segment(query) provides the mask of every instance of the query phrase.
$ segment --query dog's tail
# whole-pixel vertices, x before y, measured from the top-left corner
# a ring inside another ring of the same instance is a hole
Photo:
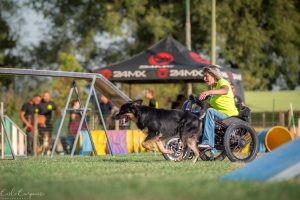
[[[177,133],[179,133],[180,137],[182,134],[193,134],[193,136],[196,132],[197,138],[198,138],[202,137],[203,119],[201,120],[196,117],[195,116],[194,120],[187,120],[184,118],[179,122],[179,126],[177,128]],[[185,133],[184,132],[185,130]]]

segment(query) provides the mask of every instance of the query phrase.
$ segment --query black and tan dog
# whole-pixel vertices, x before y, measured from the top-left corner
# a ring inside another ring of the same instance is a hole
[[[120,119],[126,117],[135,122],[138,128],[143,131],[147,135],[146,139],[142,142],[142,146],[147,149],[152,150],[153,148],[153,144],[156,143],[160,151],[165,154],[170,154],[175,153],[171,150],[166,149],[164,143],[165,139],[179,135],[182,141],[183,145],[183,150],[181,154],[178,159],[178,161],[182,160],[183,154],[187,146],[193,151],[195,156],[193,161],[196,162],[200,155],[199,149],[197,147],[197,141],[200,137],[201,131],[202,126],[198,117],[190,112],[186,111],[179,110],[175,110],[157,109],[147,106],[142,105],[142,100],[134,100],[126,103],[122,105],[119,112],[114,117],[114,119]]]

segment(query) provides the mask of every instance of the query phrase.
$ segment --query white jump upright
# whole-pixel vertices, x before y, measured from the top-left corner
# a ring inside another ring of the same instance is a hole
[[[27,156],[27,137],[23,130],[6,115],[4,115],[4,119],[6,126],[10,127],[10,130],[8,130],[8,134],[10,138],[11,139],[13,152],[14,152],[16,156]]]
[[[9,155],[11,154],[12,157],[15,161],[16,157],[15,151],[17,148],[17,146],[15,144],[16,148],[15,149],[13,148],[9,132],[8,131],[5,123],[4,116],[4,107],[2,102],[1,101],[0,112],[0,124],[1,142],[1,159],[5,159],[6,155],[5,148],[6,150],[6,140],[9,147],[9,151],[10,149]],[[16,137],[16,134],[11,134],[11,135],[15,135]]]

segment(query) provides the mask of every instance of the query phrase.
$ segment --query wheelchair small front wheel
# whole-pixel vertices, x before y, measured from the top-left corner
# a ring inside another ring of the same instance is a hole
[[[249,162],[255,159],[257,155],[259,146],[258,142],[258,138],[256,132],[251,126],[248,122],[242,121],[237,121],[230,125],[226,130],[224,138],[224,145],[226,154],[229,159],[230,160],[234,162]]]
[[[172,154],[163,154],[163,155],[166,160],[170,160],[172,161],[176,160],[179,156],[183,149],[182,148],[182,143],[179,137],[177,136],[170,138],[166,140],[165,147],[165,148],[169,150],[173,150],[174,153]],[[189,148],[187,147],[186,151],[184,153],[183,158],[184,160],[189,159],[193,157],[193,154]]]

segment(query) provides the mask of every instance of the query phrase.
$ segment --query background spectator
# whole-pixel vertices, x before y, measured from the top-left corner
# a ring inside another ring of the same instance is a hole
[[[28,155],[32,155],[33,153],[33,144],[34,126],[34,114],[35,112],[39,112],[38,107],[41,101],[41,97],[38,95],[34,95],[31,100],[23,104],[21,110],[20,117],[24,125],[25,130],[26,128],[27,140],[27,151]]]
[[[71,102],[71,106],[73,110],[72,111],[70,115],[70,117],[68,127],[68,135],[66,140],[67,146],[67,150],[66,148],[67,153],[70,153],[71,149],[72,149],[75,138],[79,127],[79,125],[81,118],[80,110],[76,110],[79,109],[80,109],[80,104],[78,100],[72,100]],[[81,130],[86,130],[87,128],[85,122],[82,125],[82,126]]]
[[[181,94],[178,94],[176,99],[177,100],[172,102],[171,109],[182,109],[183,103],[184,103],[186,99],[185,95]]]
[[[158,101],[155,100],[154,95],[154,91],[152,89],[148,88],[147,90],[146,88],[145,94],[145,98],[149,100],[149,106],[154,108],[158,108],[159,106]]]
[[[115,106],[113,104],[107,97],[101,94],[100,95],[100,105],[101,111],[103,115],[105,123],[107,127],[107,129],[114,129],[115,127],[115,123],[112,119],[113,114],[117,112],[118,110],[119,109]]]
[[[51,96],[49,92],[47,91],[46,90],[43,94],[42,102],[39,105],[39,114],[45,118],[45,124],[43,124],[39,125],[40,145],[41,143],[44,149],[48,154],[50,153],[50,149],[52,145],[52,134],[54,121],[53,118],[54,111],[55,112],[57,116],[59,114],[58,109],[55,103],[51,100]]]

